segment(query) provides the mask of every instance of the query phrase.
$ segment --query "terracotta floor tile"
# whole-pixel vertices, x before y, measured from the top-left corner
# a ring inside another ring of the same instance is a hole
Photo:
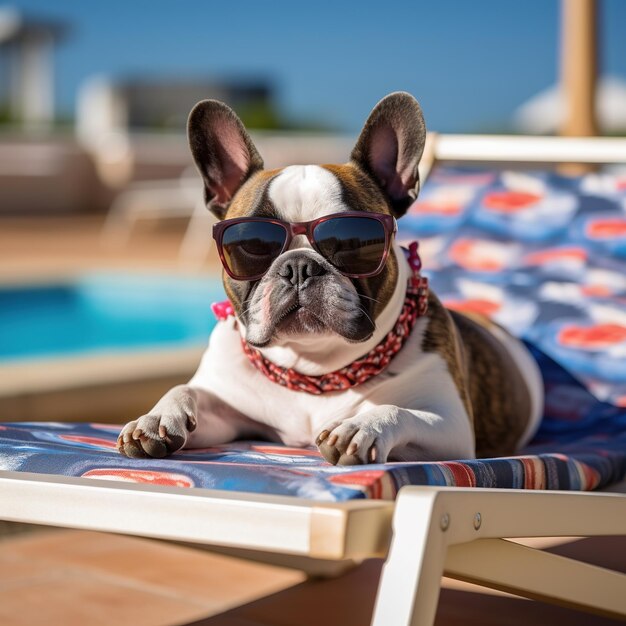
[[[331,579],[311,580],[291,588],[220,615],[196,622],[193,626],[230,626],[228,618],[237,618],[250,621],[253,625],[272,626],[364,626],[370,624],[374,601],[382,565],[382,561],[373,559],[367,561],[361,566],[337,578]]]
[[[4,553],[22,561],[35,560],[49,564],[113,578],[123,584],[133,584],[155,593],[166,593],[200,602],[209,610],[220,611],[280,590],[305,580],[303,574],[289,569],[256,563],[150,540],[109,534],[78,531],[62,531],[50,536],[44,535],[15,540]]]
[[[578,559],[591,564],[621,572],[626,574],[626,536],[608,536],[604,537],[583,538],[574,542],[566,543],[548,548],[546,551],[559,555]]]
[[[186,599],[174,598],[117,583],[97,576],[88,576],[80,572],[51,574],[47,577],[37,579],[24,584],[0,590],[0,623],[4,626],[148,626],[169,626],[205,616],[207,612],[203,605]]]
[[[7,588],[20,584],[25,581],[43,577],[44,578],[49,575],[49,566],[43,564],[39,561],[27,560],[10,555],[5,554],[0,545],[0,591],[3,591]]]
[[[335,579],[309,581],[225,613],[195,622],[187,626],[315,626],[365,626],[370,623],[382,564],[382,560],[368,560],[360,567]],[[486,593],[478,586],[444,580],[444,586],[441,591],[435,626],[553,626],[558,623],[573,626],[613,626],[622,622],[496,592]],[[619,569],[617,563],[620,559],[623,568],[626,551],[626,539],[613,537],[580,540],[554,547],[549,551]],[[242,620],[241,625],[235,620]]]
[[[442,589],[435,626],[529,626],[554,626],[558,624],[567,624],[567,626],[616,626],[621,622],[540,602],[530,601],[524,599],[448,589]]]

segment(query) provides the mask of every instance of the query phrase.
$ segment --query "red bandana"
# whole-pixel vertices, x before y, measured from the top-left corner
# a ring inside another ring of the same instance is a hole
[[[242,339],[243,350],[254,366],[272,381],[295,391],[302,391],[316,395],[328,392],[343,390],[363,383],[384,370],[401,349],[408,338],[418,318],[426,314],[428,307],[428,279],[420,275],[421,261],[417,250],[418,244],[414,241],[405,252],[412,271],[408,284],[403,308],[395,325],[379,344],[361,358],[338,370],[318,376],[304,375],[292,369],[280,367],[264,357],[259,350],[255,349]],[[218,320],[234,314],[230,303],[219,303],[212,306]]]

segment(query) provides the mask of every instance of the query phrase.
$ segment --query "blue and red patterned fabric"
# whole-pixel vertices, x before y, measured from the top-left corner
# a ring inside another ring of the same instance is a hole
[[[449,308],[486,313],[519,337],[536,345],[579,379],[599,399],[626,408],[626,175],[593,174],[578,178],[568,178],[551,173],[502,172],[440,168],[432,173],[418,200],[400,222],[401,238],[408,240],[419,237],[424,268],[434,290]]]
[[[0,423],[0,469],[155,484],[289,495],[324,501],[339,501],[357,498],[393,498],[400,487],[408,484],[533,489],[593,490],[620,480],[626,475],[626,176],[597,173],[573,180],[549,173],[497,172],[465,169],[439,168],[432,173],[420,197],[400,223],[402,240],[419,239],[424,268],[434,290],[448,307],[485,313],[526,341],[541,367],[546,390],[544,415],[539,432],[519,457],[432,463],[395,463],[341,468],[328,465],[314,449],[294,449],[270,443],[240,442],[208,449],[183,451],[163,460],[131,460],[116,453],[115,443],[120,427],[100,424]]]

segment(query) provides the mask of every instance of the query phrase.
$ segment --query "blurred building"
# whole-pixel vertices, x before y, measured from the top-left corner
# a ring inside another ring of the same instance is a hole
[[[266,115],[275,118],[274,90],[268,82],[261,80],[224,80],[161,78],[150,79],[141,77],[135,79],[117,80],[101,77],[93,77],[81,87],[77,100],[77,132],[82,139],[88,141],[91,134],[104,132],[136,130],[184,130],[191,107],[200,100],[211,98],[226,102],[245,117]],[[272,126],[273,119],[266,119],[262,127]]]
[[[144,79],[124,81],[118,87],[127,106],[128,123],[133,128],[147,127],[156,128],[184,128],[190,111],[194,104],[203,99],[211,98],[226,102],[235,109],[241,111],[244,116],[246,112],[267,111],[274,109],[274,90],[270,84],[262,80],[242,80],[238,81],[210,80],[169,80],[165,79],[155,80]]]
[[[57,21],[29,18],[10,8],[0,8],[0,62],[6,71],[2,72],[3,79],[0,92],[4,107],[4,117],[9,121],[19,123],[26,129],[47,128],[54,120],[55,115],[54,98],[54,64],[53,59],[55,47],[65,36],[68,30],[67,24]]]
[[[176,188],[179,178],[197,177],[187,143],[185,128],[190,109],[200,100],[212,98],[228,103],[251,131],[268,167],[298,163],[338,162],[347,159],[352,141],[330,132],[321,125],[285,119],[280,112],[273,83],[263,77],[188,78],[159,76],[114,77],[92,76],[81,85],[76,96],[74,135],[55,123],[55,85],[54,51],[69,31],[68,24],[35,16],[27,17],[15,9],[3,8],[0,12],[0,123],[5,122],[0,139],[0,215],[83,213],[104,212],[119,194],[138,181],[151,182],[165,180]]]
[[[111,194],[101,183],[89,154],[73,140],[52,133],[55,116],[55,79],[54,56],[55,48],[68,32],[68,25],[58,21],[26,16],[10,8],[0,8],[0,119],[8,124],[0,143],[0,214],[51,214],[92,210],[105,207],[110,201]]]
[[[131,179],[147,179],[177,176],[192,163],[186,141],[185,127],[190,110],[200,100],[212,98],[224,101],[236,109],[249,124],[251,117],[262,120],[266,126],[276,119],[273,88],[268,82],[261,80],[228,80],[161,78],[118,79],[101,76],[93,76],[81,85],[76,102],[76,135],[79,143],[93,155],[102,178],[110,185],[117,186]]]
[[[273,84],[262,79],[178,79],[158,78],[116,79],[94,75],[80,87],[76,107],[76,135],[79,142],[94,157],[98,171],[107,184],[117,187],[130,180],[145,180],[176,177],[193,164],[187,143],[185,128],[189,113],[198,100],[217,99],[233,107],[246,127],[250,129],[268,167],[297,163],[342,161],[348,157],[350,146],[345,137],[327,133],[285,131],[286,122],[279,114]]]

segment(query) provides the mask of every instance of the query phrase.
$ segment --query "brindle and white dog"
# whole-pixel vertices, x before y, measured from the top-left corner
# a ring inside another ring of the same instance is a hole
[[[382,272],[370,278],[347,278],[312,248],[305,236],[298,235],[258,281],[240,281],[224,275],[224,285],[237,317],[218,323],[196,374],[189,383],[172,388],[147,414],[125,425],[118,441],[119,451],[130,457],[163,457],[181,448],[202,448],[245,438],[261,438],[294,446],[316,445],[331,464],[361,464],[391,460],[414,461],[460,459],[513,453],[533,435],[542,411],[542,384],[537,365],[522,343],[488,320],[448,311],[431,292],[427,314],[417,320],[407,341],[385,370],[364,383],[345,390],[313,395],[278,385],[255,368],[242,349],[241,336],[271,362],[313,377],[345,367],[374,348],[394,327],[403,306],[410,269],[400,248],[394,243]],[[293,166],[267,171],[243,124],[231,109],[219,101],[201,101],[191,112],[188,127],[190,147],[204,181],[207,206],[221,220],[244,216],[274,217],[289,222],[306,222],[325,215],[348,211],[376,212],[401,217],[414,200],[419,186],[418,167],[427,135],[419,103],[407,93],[394,93],[381,100],[371,113],[346,164]]]

